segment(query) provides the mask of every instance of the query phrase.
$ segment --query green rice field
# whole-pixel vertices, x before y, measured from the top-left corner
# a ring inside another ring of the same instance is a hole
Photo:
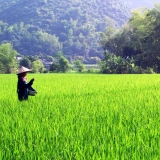
[[[29,97],[29,101],[19,102],[17,98],[16,91],[17,79],[16,75],[0,75],[0,160],[159,160],[160,158],[160,75],[112,75],[90,74],[28,74],[27,79],[36,78],[33,86],[39,93],[34,97]]]

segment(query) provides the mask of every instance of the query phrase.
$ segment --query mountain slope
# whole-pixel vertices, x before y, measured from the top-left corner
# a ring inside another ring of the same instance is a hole
[[[72,57],[77,56],[89,57],[102,55],[102,51],[99,42],[99,32],[104,31],[106,27],[114,21],[117,26],[120,26],[126,22],[129,16],[129,10],[118,0],[76,0],[72,0],[68,1],[64,0],[14,0],[11,2],[6,2],[5,0],[1,0],[0,7],[0,20],[6,23],[0,26],[2,32],[0,38],[1,42],[7,41],[11,42],[18,52],[22,54],[38,54],[36,53],[55,55],[58,50],[62,50],[64,54]],[[47,39],[52,39],[53,44]],[[4,26],[8,27],[4,31]],[[56,50],[54,46],[56,42]],[[45,49],[44,47],[48,47],[49,49]]]
[[[0,19],[10,24],[19,23],[19,22],[30,23],[34,22],[38,23],[39,19],[43,21],[45,19],[56,21],[54,20],[66,19],[75,18],[73,19],[82,18],[79,16],[83,14],[89,16],[88,18],[95,18],[95,19],[99,18],[100,20],[104,20],[104,17],[108,16],[109,17],[116,21],[116,23],[121,25],[122,24],[127,20],[129,13],[126,7],[121,3],[117,0],[115,1],[111,0],[107,1],[103,0],[104,1],[96,0],[88,0],[87,2],[83,0],[70,1],[60,0],[18,0],[12,5],[7,4],[6,9],[4,9],[4,5],[5,1],[0,3],[0,7],[1,9],[3,5],[3,9],[0,12]]]

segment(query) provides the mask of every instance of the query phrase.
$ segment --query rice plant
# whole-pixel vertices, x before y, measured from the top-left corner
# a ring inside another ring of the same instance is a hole
[[[160,75],[119,75],[79,74],[29,74],[28,79],[35,77],[34,87],[39,93],[34,97],[29,97],[28,101],[19,102],[16,93],[17,76],[13,75],[0,75],[0,159],[21,159],[25,160],[38,159],[53,159],[58,160],[63,159],[90,160],[123,159],[127,160],[154,159],[160,159],[160,107],[159,103],[160,99]]]

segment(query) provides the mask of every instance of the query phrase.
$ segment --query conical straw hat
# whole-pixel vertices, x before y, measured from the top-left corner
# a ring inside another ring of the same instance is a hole
[[[19,70],[17,74],[17,75],[25,72],[30,72],[31,70],[27,68],[22,66]]]

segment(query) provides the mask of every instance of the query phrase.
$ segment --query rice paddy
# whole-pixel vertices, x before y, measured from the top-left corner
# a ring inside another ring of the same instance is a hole
[[[33,160],[31,159],[47,160],[51,159],[56,160],[114,160],[124,159],[129,160],[151,159],[156,160],[160,159],[160,75],[111,75],[89,74],[28,74],[27,79],[36,78],[33,86],[39,93],[34,97],[29,97],[29,101],[19,102],[17,98],[16,91],[17,77],[14,75],[0,75],[0,159]]]

